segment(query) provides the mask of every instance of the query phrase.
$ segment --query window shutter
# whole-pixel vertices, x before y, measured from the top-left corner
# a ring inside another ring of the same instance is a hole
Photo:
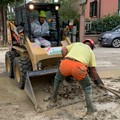
[[[96,0],[92,2],[90,2],[90,17],[97,16],[97,0]]]
[[[97,0],[95,0],[94,3],[94,16],[97,16]]]
[[[94,16],[93,15],[93,4],[94,3],[90,2],[90,17]]]

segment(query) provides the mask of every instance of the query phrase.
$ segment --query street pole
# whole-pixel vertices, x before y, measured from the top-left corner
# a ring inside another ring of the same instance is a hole
[[[79,36],[81,43],[84,39],[85,29],[85,6],[87,2],[87,0],[81,0],[80,7],[81,11],[80,16],[80,23],[79,30],[79,34],[80,38]]]

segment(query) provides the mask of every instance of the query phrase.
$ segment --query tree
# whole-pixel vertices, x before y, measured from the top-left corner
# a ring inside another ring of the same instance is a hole
[[[62,20],[71,19],[79,19],[79,2],[78,4],[79,0],[61,0],[61,4],[60,11],[59,12]]]
[[[0,42],[1,45],[5,45],[5,44],[7,40],[7,33],[6,35],[7,31],[6,33],[7,29],[7,6],[8,4],[12,4],[16,2],[17,1],[24,1],[22,0],[0,0],[0,39],[1,37]]]

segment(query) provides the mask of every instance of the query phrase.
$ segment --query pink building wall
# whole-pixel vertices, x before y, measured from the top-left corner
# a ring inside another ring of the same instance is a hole
[[[103,17],[104,15],[111,14],[115,14],[113,13],[118,12],[118,0],[101,0],[101,15],[99,16]]]
[[[118,12],[118,0],[96,0],[98,1],[97,6],[97,18],[100,18],[106,15],[111,14],[115,14],[113,13]],[[85,18],[91,19],[90,14],[90,2],[93,2],[95,0],[87,0],[87,4],[85,6]]]

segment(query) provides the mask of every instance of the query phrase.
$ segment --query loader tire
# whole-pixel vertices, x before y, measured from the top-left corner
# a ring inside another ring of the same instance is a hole
[[[14,51],[8,51],[7,53],[6,51],[5,58],[5,62],[6,70],[8,74],[8,75],[10,78],[14,78],[13,64],[14,62],[15,57],[18,57],[20,55]]]
[[[19,58],[15,58],[14,63],[14,73],[15,79],[17,83],[18,88],[23,89],[24,89],[25,84],[26,76],[27,71],[31,71],[32,70],[32,66],[30,60],[26,57],[17,57]]]

